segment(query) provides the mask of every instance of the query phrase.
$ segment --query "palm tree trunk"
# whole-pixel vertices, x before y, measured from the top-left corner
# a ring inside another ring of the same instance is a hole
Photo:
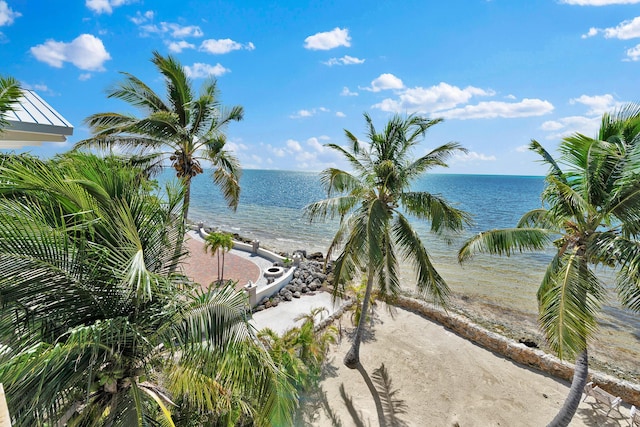
[[[219,284],[221,279],[221,272],[220,253],[220,249],[218,249],[217,252],[217,284]]]
[[[190,204],[191,184],[191,178],[189,177],[183,179],[183,184],[185,189],[184,194],[182,214],[183,216],[183,223],[186,224],[188,219],[188,213]]]
[[[569,393],[562,407],[553,420],[549,423],[547,427],[565,427],[569,425],[573,417],[576,412],[582,397],[583,390],[587,381],[588,373],[588,353],[586,347],[578,356],[576,359],[573,379]]]
[[[224,273],[225,255],[225,251],[222,251],[222,258],[221,281],[222,283],[224,280]]]
[[[363,299],[360,318],[357,326],[352,345],[350,349],[345,356],[343,362],[349,369],[355,369],[360,365],[359,352],[364,326],[366,322],[366,315],[368,308],[372,291],[374,270],[373,266],[369,264],[369,268],[367,281],[367,285]]]

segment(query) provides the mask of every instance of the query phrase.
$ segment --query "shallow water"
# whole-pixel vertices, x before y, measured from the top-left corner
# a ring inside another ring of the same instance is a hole
[[[542,177],[469,175],[432,175],[424,177],[417,182],[414,189],[440,195],[473,215],[474,225],[448,245],[428,232],[428,224],[413,220],[413,225],[425,243],[437,269],[447,282],[464,308],[479,316],[490,318],[517,328],[523,324],[534,325],[537,314],[536,292],[552,253],[516,254],[508,258],[479,255],[463,266],[458,265],[456,255],[461,243],[466,237],[483,230],[515,226],[522,214],[540,206],[540,194],[544,184]],[[307,204],[325,198],[317,173],[258,170],[244,170],[241,182],[242,193],[239,207],[235,213],[226,208],[220,193],[206,174],[195,177],[192,187],[190,219],[240,234],[244,237],[260,240],[262,245],[277,251],[290,253],[298,249],[325,253],[337,228],[337,221],[310,224],[303,216],[303,209]],[[620,308],[612,291],[609,303],[602,308],[601,327],[590,354],[640,377],[640,367],[636,366],[640,356],[640,317]],[[414,273],[410,266],[403,262],[401,270],[402,284],[408,289],[415,289]],[[167,170],[160,179],[168,179],[174,175]]]

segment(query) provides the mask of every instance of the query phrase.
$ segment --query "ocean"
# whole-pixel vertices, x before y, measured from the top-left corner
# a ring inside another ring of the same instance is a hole
[[[544,178],[534,176],[428,174],[416,181],[413,190],[443,195],[451,204],[472,214],[474,224],[448,244],[429,232],[429,224],[418,220],[411,220],[414,228],[422,238],[436,268],[445,279],[463,310],[495,326],[530,333],[537,332],[536,323],[537,311],[536,292],[554,251],[517,254],[508,257],[479,255],[460,267],[457,261],[457,252],[464,240],[479,231],[515,226],[523,213],[541,206],[540,194],[544,186]],[[199,222],[252,239],[258,239],[264,247],[280,252],[290,253],[299,249],[325,253],[337,228],[337,221],[311,223],[303,215],[303,208],[308,204],[325,198],[326,194],[321,187],[318,173],[308,172],[269,170],[244,170],[241,180],[241,197],[237,212],[229,210],[207,171],[193,180],[189,218],[193,222]],[[600,331],[595,338],[591,354],[640,378],[640,367],[636,366],[640,356],[640,317],[620,307],[617,303],[609,275],[602,271],[602,276],[611,290],[611,299],[603,306]],[[413,291],[416,281],[412,268],[403,262],[401,270],[403,287]],[[161,182],[173,176],[173,170],[166,170],[160,178]]]

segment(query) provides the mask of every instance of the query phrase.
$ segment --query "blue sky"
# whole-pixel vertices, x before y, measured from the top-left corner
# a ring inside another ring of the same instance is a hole
[[[594,137],[602,113],[640,99],[640,0],[562,0],[334,1],[269,1],[31,0],[0,0],[0,75],[16,77],[27,88],[34,89],[76,127],[66,144],[49,143],[24,149],[44,157],[68,150],[77,141],[91,136],[82,120],[94,112],[132,112],[124,102],[106,99],[105,90],[121,79],[120,70],[132,73],[162,93],[163,85],[150,59],[154,50],[177,57],[187,69],[196,88],[210,75],[217,77],[223,105],[243,105],[246,119],[227,128],[229,148],[235,151],[244,168],[318,171],[329,166],[345,167],[338,155],[322,145],[329,143],[345,144],[344,128],[364,138],[364,111],[369,113],[380,130],[393,113],[415,113],[445,120],[430,130],[415,156],[451,140],[461,143],[470,153],[450,159],[450,167],[433,172],[541,175],[546,171],[524,147],[535,138],[551,151],[563,136],[577,131]]]

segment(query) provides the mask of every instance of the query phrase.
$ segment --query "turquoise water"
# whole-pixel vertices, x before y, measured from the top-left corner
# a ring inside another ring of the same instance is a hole
[[[444,196],[448,201],[473,215],[474,224],[449,245],[429,233],[429,224],[416,220],[412,224],[425,243],[436,267],[446,280],[455,295],[464,297],[473,311],[489,318],[510,317],[527,319],[534,328],[537,311],[536,291],[553,252],[517,254],[510,257],[478,256],[463,266],[457,263],[457,252],[464,238],[483,230],[515,226],[522,214],[541,205],[540,195],[544,185],[544,177],[430,174],[417,181],[414,189]],[[195,178],[192,185],[192,199],[189,216],[191,220],[234,232],[248,238],[260,240],[262,245],[276,251],[289,252],[300,249],[325,253],[337,228],[337,222],[311,223],[303,217],[303,209],[307,204],[325,198],[317,173],[267,170],[244,170],[241,182],[242,193],[239,206],[235,213],[225,207],[223,198],[206,173]],[[603,307],[602,328],[599,338],[607,349],[618,349],[634,361],[640,356],[640,324],[638,316],[620,308],[613,297],[609,303]],[[401,272],[403,287],[415,289],[414,273],[410,266],[403,263]],[[170,171],[166,171],[161,179],[173,176]]]

